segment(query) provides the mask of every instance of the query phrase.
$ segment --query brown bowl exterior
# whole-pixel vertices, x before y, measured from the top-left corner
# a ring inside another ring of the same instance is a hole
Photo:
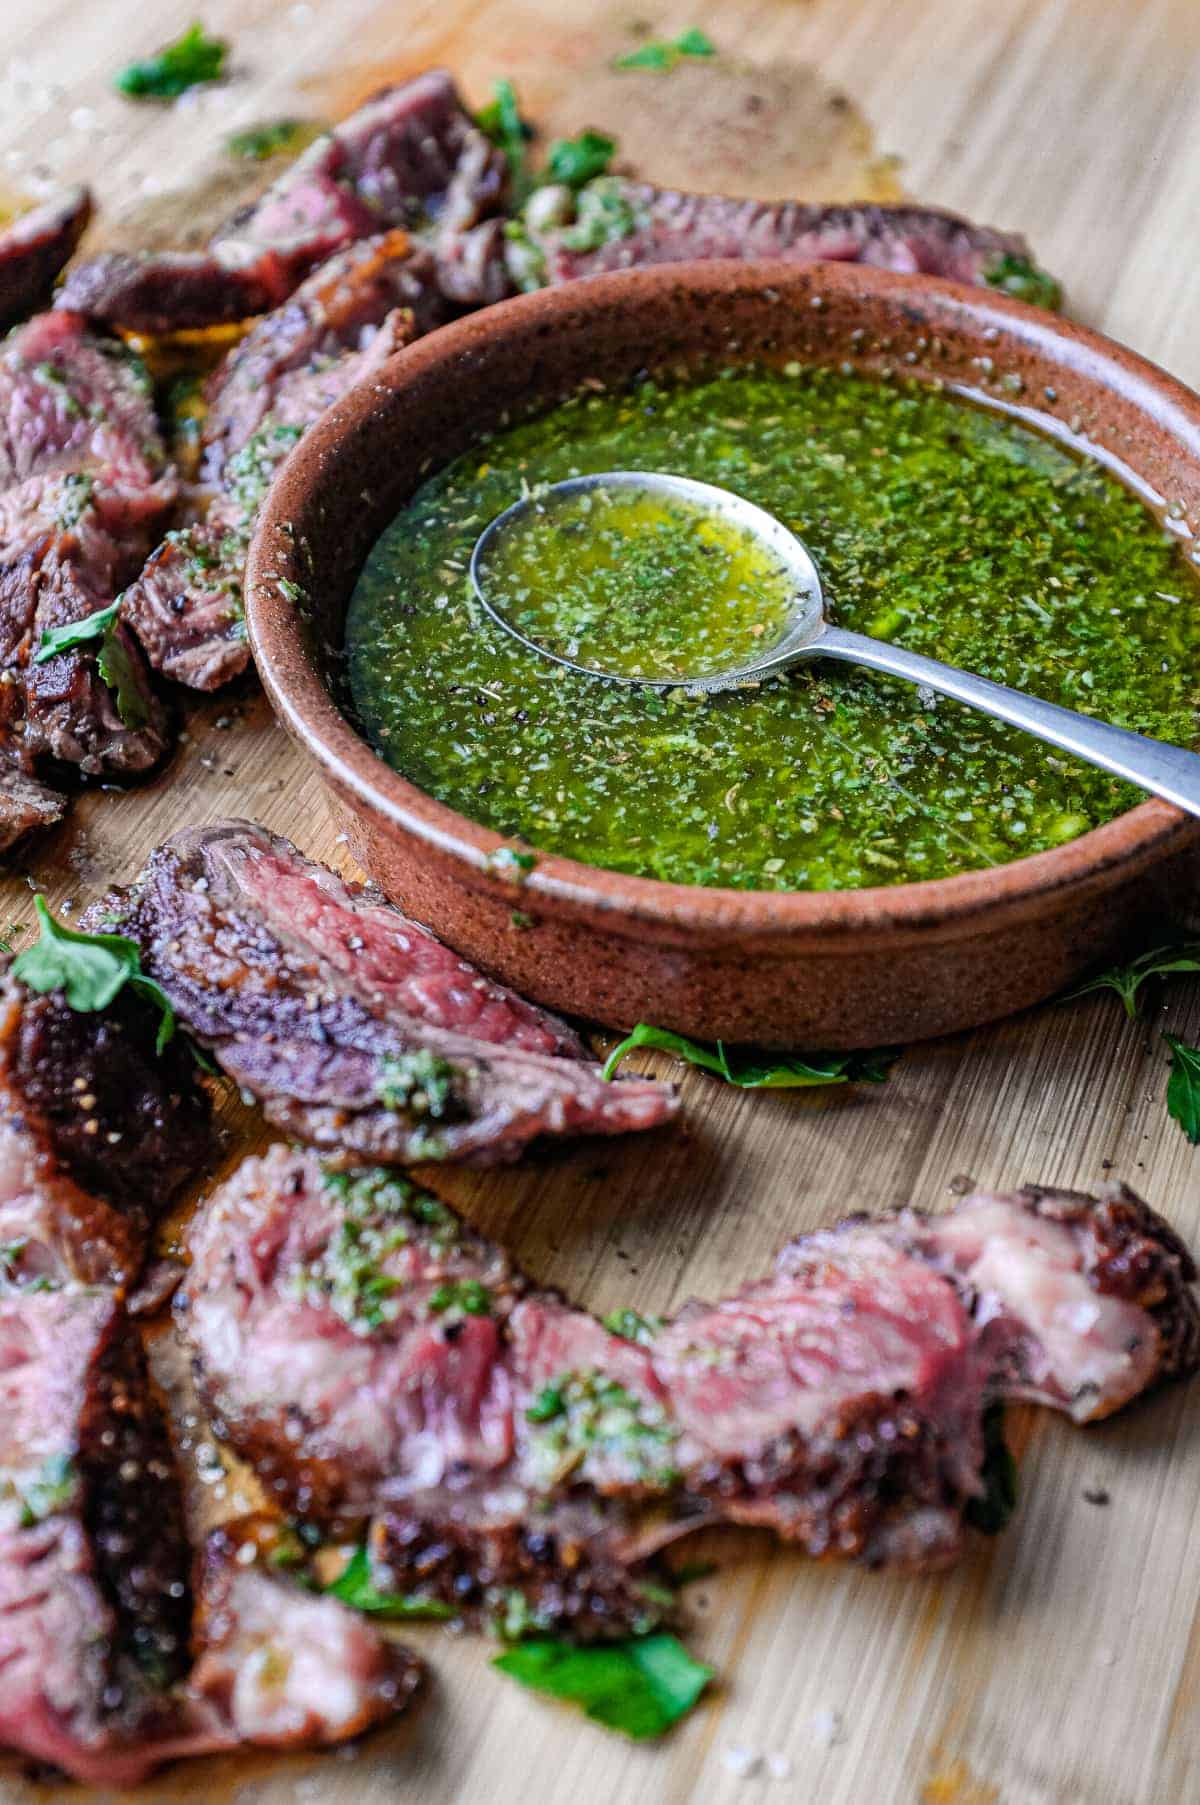
[[[643,1019],[706,1039],[831,1050],[909,1041],[989,1022],[1048,996],[1165,913],[1186,920],[1200,878],[1200,823],[1153,799],[1070,844],[1028,859],[947,879],[859,891],[786,893],[727,891],[658,883],[543,854],[518,886],[489,864],[504,840],[412,786],[375,755],[335,701],[344,616],[355,581],[374,539],[427,474],[504,420],[564,398],[587,379],[619,384],[642,371],[695,371],[733,362],[817,363],[873,372],[896,370],[1035,415],[1042,427],[1122,467],[1178,530],[1200,531],[1200,400],[1152,365],[1085,329],[988,292],[856,266],[710,263],[619,273],[516,299],[448,326],[399,354],[324,417],[293,452],[271,492],[250,553],[246,606],[253,653],[277,714],[318,763],[355,856],[393,898],[466,956],[534,999],[619,1029]]]

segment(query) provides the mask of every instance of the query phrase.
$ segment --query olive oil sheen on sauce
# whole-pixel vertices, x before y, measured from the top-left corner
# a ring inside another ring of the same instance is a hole
[[[449,806],[534,847],[629,873],[685,883],[778,890],[848,888],[940,877],[1052,848],[1128,809],[1141,793],[1006,726],[893,679],[820,662],[756,687],[704,698],[639,689],[569,672],[518,644],[473,601],[466,573],[475,538],[494,517],[524,494],[571,476],[628,468],[674,473],[721,485],[774,513],[806,542],[820,569],[830,615],[839,622],[1155,737],[1194,747],[1200,735],[1200,588],[1176,540],[1117,478],[1017,422],[926,386],[789,366],[786,372],[738,369],[701,382],[589,393],[493,436],[429,479],[375,546],[351,603],[346,646],[352,701],[369,739],[393,767]],[[552,525],[539,559],[534,512],[505,572],[507,617],[541,644],[613,669],[702,673],[778,638],[779,590],[739,546],[670,511],[643,521],[623,518],[615,493]]]

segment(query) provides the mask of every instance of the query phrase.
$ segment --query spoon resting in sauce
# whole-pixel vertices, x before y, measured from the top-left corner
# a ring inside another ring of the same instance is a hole
[[[476,540],[469,565],[473,593],[493,620],[535,654],[575,671],[616,683],[707,694],[752,685],[812,659],[830,658],[908,680],[991,715],[1200,816],[1200,755],[1049,702],[896,645],[839,627],[828,620],[819,572],[804,543],[770,513],[721,487],[661,472],[613,471],[574,477],[531,492],[493,519]],[[534,580],[549,547],[560,569],[570,570],[576,602],[560,619],[558,586]],[[691,590],[700,613],[680,618],[679,596]]]

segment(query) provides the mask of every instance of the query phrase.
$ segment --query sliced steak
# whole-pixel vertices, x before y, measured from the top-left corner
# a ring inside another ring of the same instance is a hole
[[[128,1785],[144,1771],[144,1762],[125,1753],[130,1743],[159,1734],[167,1719],[167,1698],[187,1669],[191,1603],[181,1497],[163,1419],[150,1390],[140,1341],[110,1292],[63,1291],[0,1297],[0,1674],[0,1743],[84,1779]]]
[[[1098,1199],[1083,1194],[1030,1186],[1013,1198],[980,1193],[966,1198],[949,1216],[901,1218],[921,1254],[942,1269],[972,1302],[976,1332],[1002,1394],[1063,1410],[1079,1423],[1109,1415],[1153,1384],[1194,1371],[1200,1358],[1200,1328],[1192,1286],[1197,1274],[1191,1255],[1165,1222],[1125,1186],[1117,1184]]]
[[[258,322],[222,363],[208,385],[209,412],[202,433],[204,479],[217,484],[229,458],[244,447],[269,418],[306,426],[363,372],[361,368],[347,379],[341,372],[341,360],[369,353],[381,325],[399,308],[411,316],[410,332],[425,333],[444,320],[447,313],[435,286],[433,256],[399,229],[358,242],[320,267],[285,304]]]
[[[0,992],[0,1283],[130,1284],[142,1266],[150,1229],[184,1179],[201,1169],[212,1148],[209,1101],[196,1080],[194,1062],[179,1036],[155,1052],[156,1023],[149,1007],[124,991],[106,1011],[86,1014],[69,1009],[59,993],[36,997],[10,978]]]
[[[113,325],[153,333],[240,319],[278,307],[316,266],[352,242],[391,227],[425,227],[436,250],[439,218],[445,213],[448,233],[456,234],[502,204],[507,182],[507,162],[471,121],[447,72],[436,70],[381,92],[311,147],[262,196],[219,231],[205,251],[107,255],[79,265],[68,275],[59,304]]]
[[[916,1570],[945,1564],[960,1552],[970,1503],[984,1491],[983,1410],[994,1400],[1035,1395],[1081,1419],[1106,1413],[1163,1379],[1196,1369],[1198,1348],[1192,1262],[1167,1226],[1127,1191],[1096,1200],[1039,1192],[971,1198],[945,1218],[903,1213],[804,1236],[782,1252],[770,1276],[715,1304],[688,1304],[673,1321],[626,1338],[524,1280],[501,1251],[465,1229],[441,1203],[385,1170],[334,1174],[307,1151],[282,1149],[242,1164],[192,1225],[192,1271],[176,1306],[209,1402],[227,1434],[283,1504],[342,1533],[368,1525],[376,1563],[395,1590],[430,1594],[471,1611],[497,1610],[515,1588],[544,1624],[592,1633],[644,1619],[649,1607],[637,1588],[651,1554],[695,1525],[723,1521],[767,1526],[812,1553]]]
[[[960,217],[933,209],[862,204],[847,206],[778,203],[672,191],[617,176],[603,176],[586,185],[574,202],[574,219],[530,232],[534,256],[518,240],[513,253],[514,268],[524,285],[555,284],[608,271],[685,261],[716,259],[859,262],[899,271],[949,277],[969,283],[986,283],[1002,276],[1014,258],[1023,267],[1029,264],[1028,247],[1020,236],[980,227]],[[531,219],[571,209],[570,197],[561,193],[561,206],[551,207],[545,190]]]
[[[258,1742],[271,1746],[323,1743],[351,1735],[403,1705],[416,1683],[417,1664],[335,1603],[292,1591],[247,1563],[237,1533],[221,1532],[209,1542],[200,1570],[195,1624],[181,1492],[163,1415],[149,1380],[140,1340],[110,1292],[74,1290],[0,1297],[0,1744],[95,1785],[132,1786],[167,1759]]]
[[[356,244],[321,267],[283,307],[263,318],[219,368],[209,386],[210,411],[204,434],[204,479],[216,492],[205,520],[169,533],[123,598],[122,611],[155,668],[195,689],[210,690],[239,675],[249,661],[242,606],[244,563],[260,506],[277,468],[309,425],[331,404],[412,337],[437,323],[444,311],[434,283],[432,257],[398,230]]]
[[[89,191],[82,186],[70,188],[9,221],[0,231],[0,328],[6,328],[43,304],[49,295],[53,282],[76,248],[92,214],[92,200]]]
[[[0,662],[6,682],[0,743],[7,760],[28,769],[44,758],[76,765],[88,775],[120,775],[145,770],[160,758],[166,746],[166,724],[136,645],[126,629],[116,624],[104,646],[105,667],[114,687],[101,676],[99,639],[39,660],[43,636],[108,606],[140,567],[177,494],[165,461],[145,371],[119,344],[96,337],[79,315],[57,312],[39,316],[8,338],[0,358]]]
[[[67,798],[60,792],[14,767],[6,769],[0,763],[0,856],[10,851],[30,833],[50,828],[61,820],[67,807]]]
[[[515,1158],[536,1136],[623,1132],[657,1126],[677,1113],[674,1089],[645,1079],[605,1084],[571,1029],[482,975],[373,892],[352,888],[282,839],[236,820],[184,831],[157,849],[137,884],[99,905],[141,948],[144,969],[162,985],[180,1019],[242,1089],[258,1098],[269,1120],[350,1162],[365,1159],[401,1164],[433,1159],[486,1162]]]

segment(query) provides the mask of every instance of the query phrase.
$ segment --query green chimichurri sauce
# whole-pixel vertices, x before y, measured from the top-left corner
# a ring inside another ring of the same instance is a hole
[[[787,624],[794,587],[786,566],[753,532],[694,502],[612,487],[550,495],[522,509],[498,529],[481,561],[480,578],[491,605],[526,637],[579,665],[613,674],[664,680],[700,677],[746,665],[779,641]]]
[[[922,386],[789,367],[786,373],[744,369],[676,388],[648,381],[626,392],[588,392],[545,415],[505,430],[430,479],[376,545],[351,603],[346,644],[351,695],[367,734],[386,759],[429,793],[504,834],[590,863],[661,879],[741,888],[822,889],[904,882],[993,865],[1064,842],[1129,807],[1139,793],[1017,732],[904,683],[821,663],[756,688],[704,699],[621,686],[568,672],[518,645],[472,601],[465,573],[481,528],[528,489],[574,475],[628,467],[668,471],[723,485],[772,511],[803,538],[819,564],[831,615],[844,625],[897,641],[1028,691],[1177,743],[1195,745],[1200,727],[1200,608],[1193,575],[1176,543],[1142,503],[1109,474],[1014,421]]]

